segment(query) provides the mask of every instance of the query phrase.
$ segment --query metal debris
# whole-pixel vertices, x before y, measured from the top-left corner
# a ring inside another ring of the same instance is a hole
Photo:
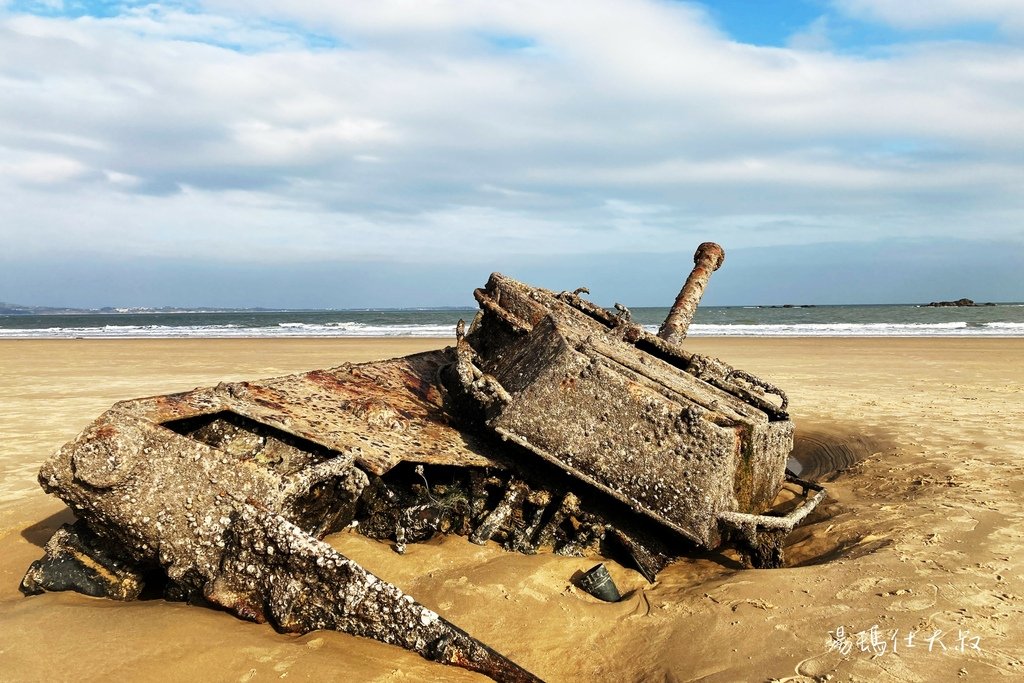
[[[617,602],[621,599],[621,595],[609,573],[604,563],[599,563],[580,576],[577,584],[591,595],[605,602]]]
[[[781,539],[825,494],[815,485],[797,482],[817,494],[787,516],[771,516],[769,508],[783,483],[793,430],[784,393],[764,380],[679,346],[711,272],[722,263],[721,247],[707,243],[696,252],[696,266],[658,336],[647,333],[621,304],[612,313],[580,297],[585,288],[555,294],[496,274],[475,295],[481,309],[468,332],[460,322],[454,347],[399,358],[117,403],[43,465],[39,477],[42,487],[66,501],[80,521],[56,534],[22,582],[25,593],[69,589],[126,600],[138,596],[146,577],[159,576],[169,598],[211,602],[286,632],[335,629],[399,645],[431,660],[468,668],[503,682],[540,680],[318,540],[349,525],[370,537],[391,541],[397,551],[438,534],[460,534],[477,543],[494,542],[519,553],[601,554],[637,568],[649,581],[679,554],[733,540],[758,567],[781,565]]]

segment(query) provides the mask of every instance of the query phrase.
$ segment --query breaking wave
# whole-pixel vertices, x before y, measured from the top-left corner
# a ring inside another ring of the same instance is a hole
[[[356,322],[280,322],[272,326],[246,326],[234,324],[204,325],[112,325],[72,327],[0,328],[0,338],[256,338],[393,337],[454,338],[454,324],[422,323],[371,324]],[[994,322],[975,324],[964,322],[939,323],[826,323],[764,324],[692,324],[688,336],[765,337],[907,337],[964,336],[1011,337],[1024,336],[1024,322]],[[658,325],[643,325],[648,332],[656,333]]]
[[[263,338],[424,337],[453,339],[458,320],[471,321],[477,309],[455,308],[449,309],[373,309],[342,311],[178,311],[167,313],[97,313],[18,315],[0,315],[0,338]],[[776,337],[1024,337],[1024,308],[1009,303],[995,306],[959,309],[918,307],[911,305],[784,307],[700,307],[689,336]],[[632,308],[632,319],[654,334],[667,313],[666,308]]]

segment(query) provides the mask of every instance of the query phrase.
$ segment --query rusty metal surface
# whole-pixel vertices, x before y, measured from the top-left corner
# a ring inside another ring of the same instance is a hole
[[[684,284],[657,335],[672,344],[679,344],[684,340],[711,274],[719,268],[724,261],[724,251],[717,243],[705,242],[698,246],[694,256],[695,266]]]
[[[500,316],[488,307],[468,337],[472,352],[462,354],[461,363],[475,366],[486,380],[470,390],[480,394],[489,383],[491,396],[486,399],[487,424],[501,435],[695,542],[712,548],[720,542],[719,513],[726,512],[760,513],[768,507],[781,486],[787,456],[792,447],[792,423],[774,410],[772,416],[739,396],[682,369],[694,365],[694,357],[660,357],[641,348],[649,335],[623,319],[593,315],[591,310],[569,304],[566,296],[527,286],[495,273],[478,297],[501,306],[509,314]]]
[[[535,681],[532,675],[319,541],[324,535],[355,522],[361,534],[392,541],[396,550],[441,533],[453,533],[527,554],[544,550],[573,555],[600,553],[634,566],[651,581],[665,564],[694,546],[715,547],[730,537],[743,547],[755,566],[780,566],[782,537],[825,495],[820,489],[804,508],[782,518],[765,515],[782,484],[793,433],[785,394],[770,383],[713,358],[690,353],[679,346],[708,278],[724,257],[719,246],[707,243],[698,248],[693,269],[658,337],[632,322],[625,305],[608,311],[579,296],[585,289],[555,293],[495,273],[474,295],[482,307],[468,334],[460,322],[454,347],[399,358],[119,402],[42,465],[41,486],[66,501],[80,521],[57,534],[22,582],[25,593],[69,589],[124,599],[138,595],[145,572],[158,568],[166,577],[165,594],[176,599],[207,600],[287,632],[331,628],[399,645],[432,660],[470,668],[502,681]]]
[[[357,464],[376,474],[385,473],[401,460],[469,466],[493,466],[476,436],[457,429],[444,407],[442,392],[435,379],[438,370],[455,358],[449,350],[439,350],[375,363],[351,365],[250,382],[223,383],[214,388],[119,403],[113,408],[159,424],[194,416],[230,411],[340,452],[352,452]]]
[[[410,598],[394,585],[384,582],[324,543],[313,538],[283,518],[247,504],[237,508],[225,539],[225,550],[218,575],[206,586],[205,597],[253,621],[271,621],[280,631],[304,633],[316,629],[334,629],[406,648],[432,661],[454,665],[483,673],[495,680],[511,683],[533,683],[541,680]]]
[[[472,440],[447,424],[439,389],[431,384],[444,351],[381,363],[353,366],[117,404],[42,466],[39,480],[46,491],[59,494],[88,528],[92,546],[58,535],[25,578],[25,592],[87,588],[90,578],[84,570],[98,566],[97,559],[112,555],[117,566],[158,567],[167,575],[167,595],[219,604],[250,620],[269,621],[285,632],[332,628],[402,646],[432,660],[469,668],[501,681],[538,681],[536,677],[421,606],[396,587],[377,578],[315,538],[353,521],[361,495],[374,471],[406,457],[414,461],[442,458],[448,464],[494,467],[493,461],[466,448]],[[140,579],[134,574],[99,587],[95,593],[128,598],[138,593]],[[53,568],[67,566],[69,557],[80,566],[78,584],[59,582]]]

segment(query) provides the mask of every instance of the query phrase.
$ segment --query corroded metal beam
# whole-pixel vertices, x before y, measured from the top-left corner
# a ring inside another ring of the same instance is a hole
[[[281,632],[305,633],[317,629],[333,629],[403,647],[431,661],[457,666],[481,673],[501,683],[542,683],[537,677],[433,612],[393,585],[382,580],[281,517],[244,503],[237,508],[225,538],[225,550],[216,578],[205,586],[205,598],[255,622],[270,622]]]

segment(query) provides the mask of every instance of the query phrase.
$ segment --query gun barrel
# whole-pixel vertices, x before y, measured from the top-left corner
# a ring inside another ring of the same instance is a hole
[[[711,274],[721,266],[725,257],[723,248],[715,242],[705,242],[698,247],[694,256],[694,267],[678,295],[668,315],[658,332],[659,337],[670,343],[680,344],[686,337],[687,332]]]

